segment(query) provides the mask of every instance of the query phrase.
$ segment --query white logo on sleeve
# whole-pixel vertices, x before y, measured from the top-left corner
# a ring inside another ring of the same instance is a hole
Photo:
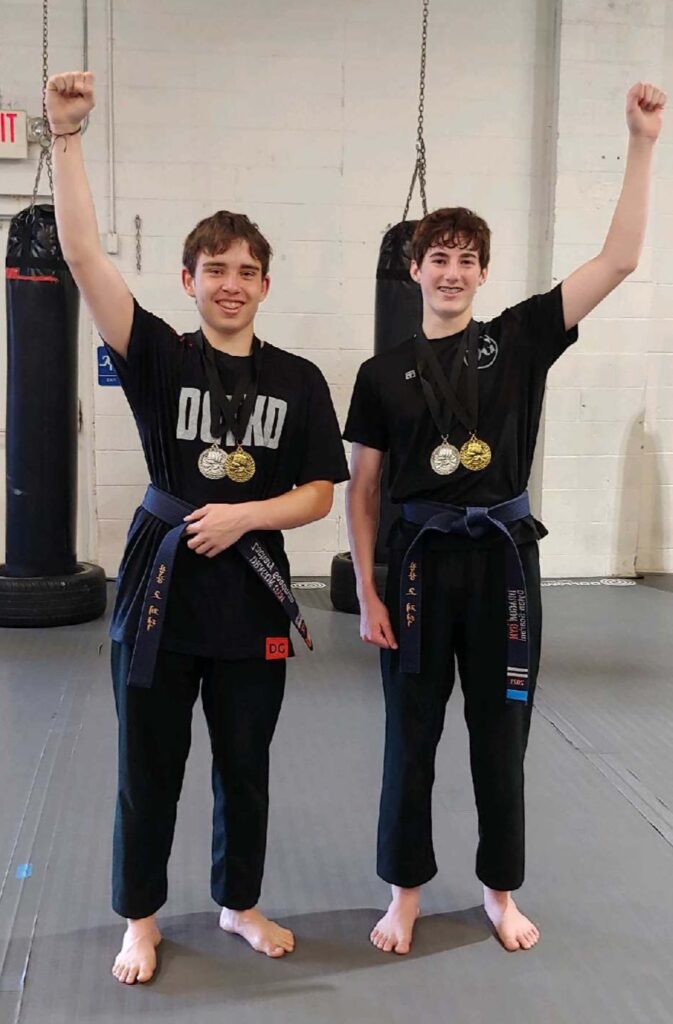
[[[287,412],[287,401],[259,394],[242,441],[243,446],[262,447],[274,450],[278,448]],[[211,444],[220,439],[212,436],[211,429],[210,393],[192,387],[182,387],[180,392],[176,434],[178,440],[194,440],[198,437],[205,443]],[[233,446],[235,442],[231,432],[227,432],[224,442],[225,446]]]

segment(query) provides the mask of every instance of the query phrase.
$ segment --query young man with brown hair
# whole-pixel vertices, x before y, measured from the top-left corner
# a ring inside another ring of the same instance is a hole
[[[211,893],[221,909],[220,926],[245,938],[254,949],[276,958],[294,949],[293,935],[256,910],[264,866],[268,812],[269,749],[283,698],[291,619],[308,645],[311,641],[289,587],[289,567],[280,531],[321,519],[331,508],[334,484],[349,476],[327,383],[314,363],[259,340],[254,331],[254,318],[269,289],[270,245],[245,215],[220,212],[200,222],[184,242],[182,283],[197,305],[200,329],[182,336],[138,305],[118,271],[102,252],[81,150],[81,122],[94,106],[92,74],[68,73],[49,79],[46,101],[54,142],[54,178],[57,225],[63,253],[118,372],[138,427],[152,484],[131,523],[121,567],[111,629],[113,682],[119,722],[119,782],[113,853],[113,908],[129,922],[113,971],[117,980],[129,984],[148,981],[155,969],[160,934],[155,916],[167,896],[167,867],[190,738],[192,709],[200,689],[213,752],[212,784],[214,796]]]
[[[440,209],[421,220],[414,236],[411,274],[422,290],[423,319],[415,337],[363,363],[358,374],[344,436],[354,444],[347,497],[348,523],[361,609],[361,638],[380,647],[386,710],[385,756],[378,839],[378,873],[393,886],[391,907],[371,933],[371,940],[381,951],[409,952],[422,887],[437,871],[432,841],[431,804],[435,756],[457,661],[463,692],[479,827],[476,872],[484,887],[484,907],[506,950],[529,949],[539,940],[539,929],[519,911],[511,895],[524,878],[524,760],[540,653],[541,612],[538,541],[547,531],[530,514],[527,492],[548,369],[577,337],[577,324],[636,267],[645,235],[653,147],[660,133],[665,95],[653,85],[638,83],[627,94],[626,117],[630,138],[622,190],[602,251],[551,291],[519,303],[485,324],[472,318],[474,295],[487,279],[491,234],[484,220],[464,208]],[[389,451],[390,497],[402,512],[391,533],[386,601],[380,601],[374,585],[373,564],[382,458]]]

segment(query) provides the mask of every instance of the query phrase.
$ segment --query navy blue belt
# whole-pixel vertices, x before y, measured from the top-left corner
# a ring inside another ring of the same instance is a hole
[[[129,686],[151,687],[164,622],[169,588],[179,542],[188,524],[184,522],[184,517],[194,511],[196,507],[150,484],[143,499],[142,508],[156,518],[172,527],[162,539],[152,566],[146,590],[127,682]],[[311,651],[313,645],[308,629],[288,584],[258,537],[253,533],[246,533],[233,545],[279,602]]]
[[[524,493],[514,499],[492,507],[461,507],[426,501],[403,503],[401,512],[404,519],[422,527],[405,554],[402,570],[400,590],[400,667],[403,672],[416,673],[420,671],[421,643],[422,545],[422,538],[431,531],[478,539],[495,530],[502,532],[509,541],[506,548],[507,628],[507,674],[506,697],[508,701],[528,701],[529,647],[526,583],[518,549],[507,527],[530,514],[528,492]]]

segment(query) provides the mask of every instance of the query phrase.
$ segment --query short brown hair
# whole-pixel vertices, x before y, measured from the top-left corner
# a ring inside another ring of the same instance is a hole
[[[194,276],[199,254],[205,252],[212,256],[220,255],[226,251],[234,241],[247,241],[252,256],[260,262],[263,277],[267,276],[272,252],[271,246],[255,224],[245,215],[222,210],[200,221],[186,238],[183,249],[183,266]]]
[[[490,229],[485,221],[471,210],[463,207],[455,208],[440,208],[426,215],[417,225],[412,240],[412,258],[419,267],[428,249],[438,245],[463,248],[472,247],[477,250],[480,265],[483,270],[488,266],[490,258]]]

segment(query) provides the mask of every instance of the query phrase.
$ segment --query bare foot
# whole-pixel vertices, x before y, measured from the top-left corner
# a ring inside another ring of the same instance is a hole
[[[162,938],[154,916],[145,919],[129,920],[123,941],[122,948],[115,960],[112,970],[113,975],[120,982],[131,985],[137,982],[144,983],[150,980],[155,971],[157,962],[156,949]]]
[[[407,954],[410,950],[413,930],[416,920],[420,914],[419,904],[420,896],[420,887],[409,889],[392,886],[392,900],[387,912],[370,933],[370,940],[374,946],[385,952],[394,952],[400,955]]]
[[[278,958],[294,950],[294,937],[291,931],[266,918],[256,909],[237,911],[222,907],[219,923],[220,927],[227,932],[237,934],[246,940],[252,948],[271,957]]]
[[[507,950],[530,949],[538,942],[540,935],[538,928],[518,910],[510,892],[502,892],[490,889],[484,886],[484,908],[495,929],[502,944]]]

